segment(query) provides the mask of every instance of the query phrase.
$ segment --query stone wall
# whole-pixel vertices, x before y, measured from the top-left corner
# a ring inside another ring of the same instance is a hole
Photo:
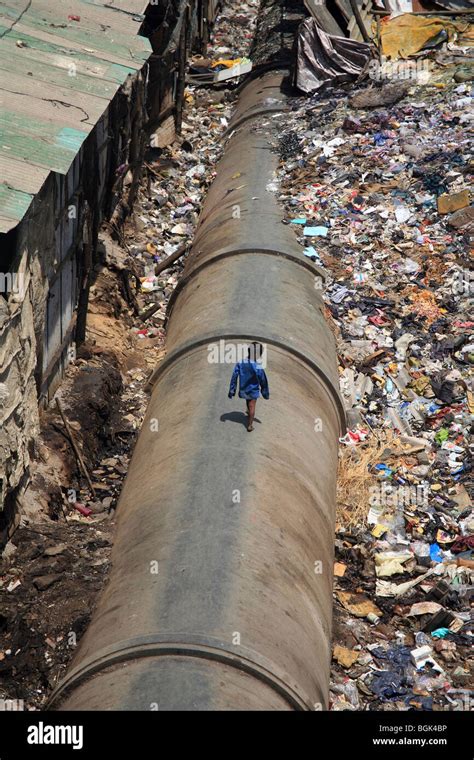
[[[16,506],[27,481],[29,464],[33,443],[39,431],[39,417],[35,379],[34,375],[37,361],[34,325],[33,292],[32,282],[35,278],[35,266],[26,252],[17,263],[18,273],[24,275],[23,288],[27,293],[4,292],[0,294],[0,546],[8,537],[8,529],[13,529]]]

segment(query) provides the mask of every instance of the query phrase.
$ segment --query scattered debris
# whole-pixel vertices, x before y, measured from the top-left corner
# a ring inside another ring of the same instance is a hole
[[[334,575],[335,615],[332,709],[409,710],[454,709],[451,690],[466,686],[467,673],[472,669],[472,625],[469,607],[473,589],[472,447],[474,338],[472,315],[472,258],[474,219],[472,211],[473,131],[471,86],[456,79],[457,61],[449,44],[440,40],[438,48],[423,48],[437,32],[452,29],[466,40],[473,28],[466,18],[452,25],[451,20],[402,15],[383,23],[384,45],[401,42],[423,49],[412,62],[393,58],[390,68],[372,60],[368,70],[372,83],[329,80],[308,97],[294,98],[289,113],[267,117],[278,120],[281,132],[274,148],[281,155],[280,171],[271,188],[283,202],[282,221],[290,221],[303,256],[309,256],[323,270],[326,306],[338,347],[341,394],[346,408],[348,431],[341,441],[339,491]],[[414,35],[402,38],[393,31],[408,24]],[[425,39],[415,38],[415,26]]]
[[[349,668],[358,660],[359,656],[359,652],[352,650],[336,645],[333,651],[333,657],[339,664],[345,668]]]
[[[365,617],[370,614],[378,615],[382,614],[379,608],[368,598],[361,594],[341,591],[337,591],[336,596],[345,608],[347,610],[357,617]]]

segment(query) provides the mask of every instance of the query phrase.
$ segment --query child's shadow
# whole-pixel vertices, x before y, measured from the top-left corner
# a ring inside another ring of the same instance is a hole
[[[247,421],[248,419],[246,414],[242,412],[235,411],[233,412],[229,412],[221,415],[220,420],[221,422],[230,421],[242,424],[247,428]],[[261,424],[261,422],[259,419],[255,417],[253,421]]]

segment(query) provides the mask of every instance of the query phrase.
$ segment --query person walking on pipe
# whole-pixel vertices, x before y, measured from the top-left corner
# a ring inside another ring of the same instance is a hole
[[[235,395],[238,379],[239,383],[239,397],[246,400],[248,421],[246,430],[250,433],[253,429],[253,423],[255,415],[256,401],[260,394],[260,389],[264,399],[269,400],[269,390],[268,381],[264,369],[259,362],[263,352],[263,348],[262,344],[253,342],[249,348],[247,359],[237,363],[234,368],[230,383],[229,392],[228,396],[231,400]]]

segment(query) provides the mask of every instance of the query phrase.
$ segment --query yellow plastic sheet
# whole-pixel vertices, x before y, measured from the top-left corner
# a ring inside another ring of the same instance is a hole
[[[436,37],[441,31],[446,30],[450,42],[456,39],[457,44],[463,46],[474,45],[474,25],[463,21],[451,21],[447,18],[418,16],[411,14],[403,14],[382,23],[381,28],[381,36],[382,54],[393,59],[400,58],[406,58],[422,50],[425,44]]]
[[[226,68],[230,68],[235,65],[241,62],[243,60],[240,58],[236,59],[220,59],[212,63],[211,66],[213,68],[222,65],[226,67]]]

